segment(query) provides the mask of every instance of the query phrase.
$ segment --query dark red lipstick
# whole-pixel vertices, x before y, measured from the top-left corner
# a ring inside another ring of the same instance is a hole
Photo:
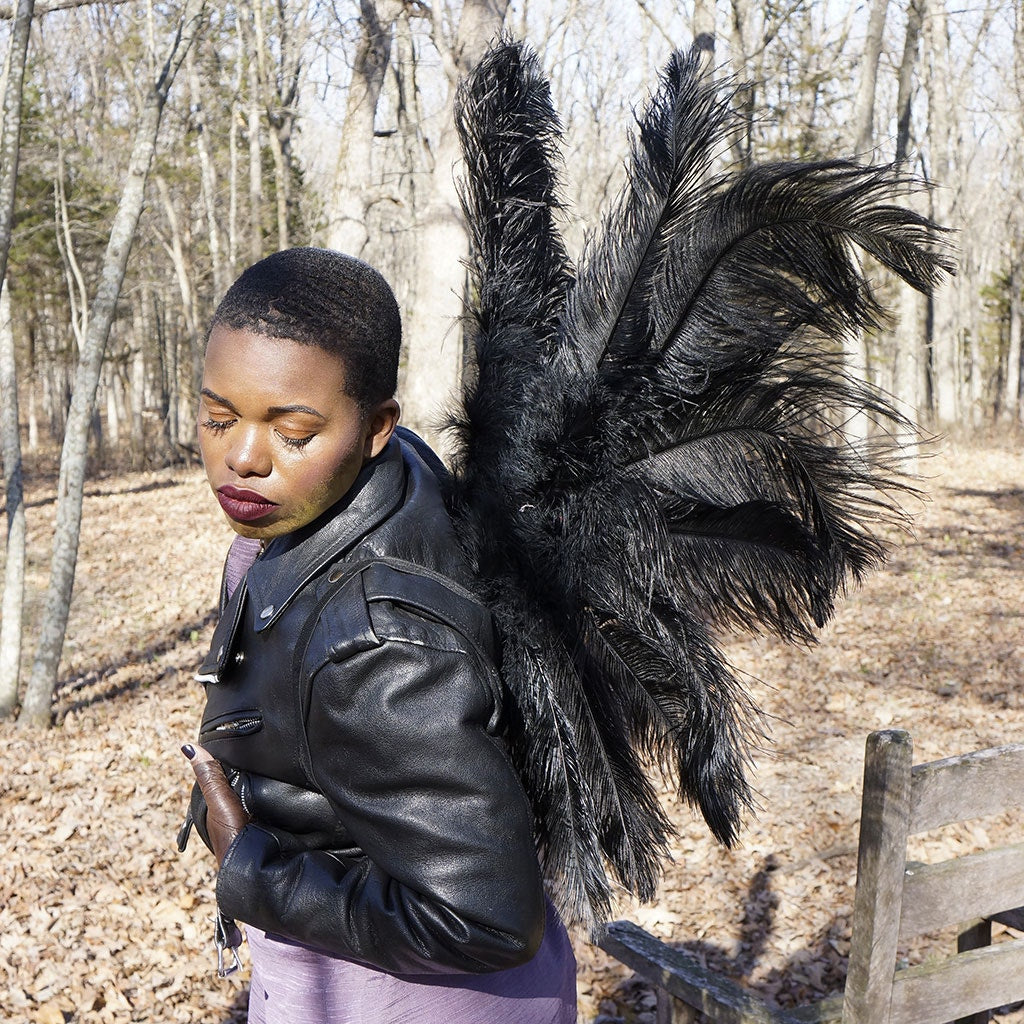
[[[227,485],[218,489],[216,493],[219,503],[229,517],[240,522],[248,522],[258,520],[268,515],[278,507],[277,503],[271,501],[255,492]]]

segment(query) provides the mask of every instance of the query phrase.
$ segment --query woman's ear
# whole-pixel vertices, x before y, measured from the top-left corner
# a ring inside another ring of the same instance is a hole
[[[368,460],[375,457],[383,451],[391,437],[398,422],[400,414],[400,405],[393,399],[386,399],[373,408],[367,420],[367,433],[364,444],[364,459]]]

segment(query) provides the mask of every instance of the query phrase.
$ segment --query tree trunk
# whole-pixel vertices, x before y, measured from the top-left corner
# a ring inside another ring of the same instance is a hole
[[[61,487],[58,498],[53,554],[37,649],[19,722],[38,727],[48,725],[71,601],[80,532],[86,465],[88,430],[94,408],[103,355],[116,310],[128,258],[145,197],[145,187],[157,141],[161,117],[169,88],[201,22],[204,5],[201,1],[187,4],[164,67],[148,94],[137,127],[130,162],[104,256],[84,346],[80,354],[61,458]]]
[[[933,154],[933,173],[937,187],[932,193],[932,217],[944,226],[952,226],[954,205],[951,198],[954,185],[952,178],[952,104],[950,96],[950,73],[948,25],[945,0],[927,0],[927,16],[925,22],[928,56],[929,135]],[[933,300],[932,361],[935,414],[940,425],[948,425],[957,421],[960,413],[961,369],[959,356],[956,289],[951,281],[945,281],[937,287]]]
[[[870,10],[864,55],[860,65],[860,77],[853,110],[853,138],[856,154],[862,158],[872,150],[874,143],[874,114],[877,77],[889,0],[872,0]]]
[[[460,158],[459,145],[452,114],[456,80],[473,66],[502,27],[509,0],[465,0],[454,43],[448,46],[442,36],[440,3],[433,6],[435,21],[434,39],[449,76],[449,92],[438,140],[429,196],[425,196],[416,234],[416,280],[410,296],[406,327],[406,368],[401,395],[405,422],[437,445],[440,441],[437,429],[445,407],[459,383],[464,350],[458,321],[463,311],[465,273],[463,263],[468,254],[468,238],[463,220],[455,177]]]
[[[897,164],[902,165],[908,157],[910,139],[914,68],[917,60],[922,22],[924,0],[909,0],[904,46],[898,76],[897,119],[897,132],[895,158]]]
[[[1022,302],[1022,288],[1024,288],[1024,274],[1022,270],[1021,254],[1019,250],[1014,253],[1009,285],[1009,318],[1007,364],[1004,409],[1004,418],[1012,423],[1024,425],[1024,302]]]
[[[928,405],[925,387],[928,344],[926,298],[900,280],[897,285],[899,298],[899,320],[895,331],[893,369],[893,392],[900,410],[915,423],[920,422]],[[898,74],[897,117],[897,135],[895,147],[895,163],[902,169],[908,160],[912,123],[912,103],[915,67],[918,57],[924,0],[910,0],[903,49]],[[906,445],[917,443],[908,437]]]
[[[702,70],[706,73],[710,73],[714,70],[717,35],[716,12],[716,0],[695,0],[692,19],[692,27],[693,45],[700,53]]]
[[[0,719],[13,715],[18,700],[22,643],[24,584],[26,561],[26,515],[23,490],[21,454],[18,427],[17,376],[14,360],[14,343],[11,319],[9,290],[5,286],[0,293],[0,404],[2,408],[4,441],[3,458],[7,512],[6,555],[3,596],[0,606]]]
[[[1009,277],[1009,320],[1005,399],[1003,405],[1003,418],[1012,423],[1024,425],[1024,300],[1021,293],[1024,288],[1024,230],[1022,226],[1021,204],[1024,199],[1022,176],[1024,169],[1024,145],[1021,140],[1021,133],[1024,129],[1024,11],[1018,3],[1014,10],[1014,75],[1015,97],[1017,102],[1016,135],[1012,143],[1012,158],[1014,163],[1011,179],[1015,184],[1009,229],[1010,272]]]
[[[158,174],[156,182],[170,230],[170,239],[163,242],[175,271],[186,328],[191,365],[190,379],[185,402],[177,401],[170,439],[171,445],[169,451],[173,454],[178,451],[178,445],[191,436],[195,428],[194,411],[201,386],[203,350],[203,332],[195,290],[192,285],[196,273],[186,257],[186,249],[176,210],[165,179]],[[176,356],[173,362],[175,375],[171,392],[180,397],[180,359]]]
[[[248,115],[249,189],[249,260],[254,263],[263,257],[263,221],[262,217],[263,191],[261,156],[259,106],[256,98],[252,97],[249,102]],[[254,87],[254,72],[250,76],[250,88]]]
[[[289,5],[279,0],[276,6],[276,32],[268,42],[261,3],[252,4],[257,76],[261,99],[269,126],[268,139],[274,166],[275,197],[278,249],[285,249],[291,245],[290,230],[294,205],[292,186],[294,164],[291,146],[297,112],[296,106],[302,82],[305,46],[309,38],[311,21],[300,5]],[[273,66],[268,65],[271,58],[276,62]]]
[[[755,160],[755,129],[760,90],[764,81],[765,45],[758,45],[754,21],[755,8],[759,9],[762,20],[769,16],[764,9],[752,4],[749,0],[730,0],[730,46],[733,69],[739,81],[739,87],[736,97],[736,106],[741,120],[741,129],[734,134],[731,145],[734,160],[739,167],[749,167]]]
[[[276,125],[271,121],[268,136],[274,168],[275,190],[275,201],[278,247],[281,250],[289,248],[290,244],[288,219],[289,171],[286,165],[285,155]]]
[[[106,430],[110,448],[115,454],[120,446],[121,436],[120,426],[121,428],[117,388],[118,384],[118,374],[115,366],[108,366],[104,386],[106,403]]]
[[[17,368],[6,278],[6,271],[11,239],[20,147],[21,114],[24,77],[34,4],[33,0],[20,0],[12,28],[4,100],[2,133],[0,137],[0,430],[3,459],[7,521],[5,574],[0,623],[0,718],[11,715],[17,703],[19,688],[26,539],[26,525],[22,478],[22,459],[19,425]]]
[[[28,387],[28,448],[30,452],[37,452],[39,445],[39,431],[36,398],[36,388],[35,381],[30,380]]]
[[[130,377],[131,438],[132,466],[139,469],[145,464],[146,450],[144,419],[145,389],[145,358],[141,340],[143,336],[142,332],[136,331],[135,348],[131,354]],[[144,304],[143,309],[137,315],[138,319],[144,318]]]
[[[229,133],[229,191],[228,214],[228,279],[235,274],[238,264],[238,254],[239,248],[238,227],[239,183],[240,178],[239,169],[238,136],[242,118],[241,111],[236,99],[233,99],[230,112]],[[218,291],[216,297],[217,303],[222,299],[224,292]]]
[[[873,123],[878,69],[889,0],[872,0],[865,49],[853,112],[853,138],[854,150],[860,157],[869,154],[874,145]],[[856,379],[869,381],[871,371],[868,333],[861,329],[844,337],[844,356],[849,373]],[[847,420],[846,433],[853,441],[866,441],[870,432],[869,417],[861,410],[852,410]]]
[[[230,284],[221,245],[221,233],[216,214],[216,173],[208,142],[204,92],[190,52],[187,67],[195,127],[196,148],[200,166],[201,195],[204,209],[215,293],[218,297],[222,296]]]
[[[268,128],[268,138],[274,169],[276,214],[278,249],[289,248],[287,208],[288,185],[284,157],[275,122],[275,104],[266,69],[267,49],[263,18],[262,0],[258,0],[252,7],[253,16],[252,25],[254,34],[253,63],[255,77],[249,80],[258,93],[254,93],[254,101],[257,94],[267,114]],[[283,48],[283,38],[277,44]],[[282,53],[282,63],[286,55]]]
[[[976,287],[970,286],[957,288],[957,321],[962,326],[964,341],[962,356],[964,363],[964,384],[965,388],[963,421],[974,427],[979,427],[983,413],[985,387],[984,368],[984,358],[981,344],[982,336],[979,304],[975,301]],[[978,260],[978,254],[972,253],[971,265],[977,268],[979,280],[989,280],[993,274],[986,273],[984,258]]]
[[[898,320],[895,330],[892,372],[893,376],[892,389],[897,408],[915,425],[921,421],[922,411],[927,406],[924,389],[926,349],[922,342],[925,336],[927,311],[927,301],[924,295],[901,282],[898,293],[899,299]],[[916,460],[919,437],[916,430],[910,429],[901,433],[900,439],[901,447],[908,456]],[[913,471],[916,467],[916,462],[907,467]]]
[[[249,263],[254,263],[263,257],[263,223],[262,218],[263,194],[263,182],[261,160],[261,130],[259,84],[253,41],[246,30],[246,20],[240,17],[237,22],[241,53],[247,55],[247,68],[249,95],[247,99],[247,116],[249,188]],[[254,10],[259,15],[259,3]]]
[[[344,123],[340,133],[341,143],[329,206],[327,239],[329,247],[360,257],[368,241],[367,214],[373,198],[367,184],[367,173],[371,165],[376,110],[390,58],[392,28],[402,9],[401,0],[361,0],[360,36],[347,95]]]

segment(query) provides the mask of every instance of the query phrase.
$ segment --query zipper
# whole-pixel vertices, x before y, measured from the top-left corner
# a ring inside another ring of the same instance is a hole
[[[214,727],[213,732],[220,735],[228,734],[233,735],[246,735],[256,731],[262,726],[262,717],[247,717],[224,723]]]
[[[261,730],[263,725],[263,716],[258,712],[234,712],[231,717],[222,716],[205,726],[201,732],[201,740],[243,736],[249,735]]]

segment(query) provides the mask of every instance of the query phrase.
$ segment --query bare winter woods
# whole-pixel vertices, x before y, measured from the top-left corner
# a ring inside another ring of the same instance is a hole
[[[310,244],[342,248],[380,267],[396,288],[405,316],[406,351],[401,394],[407,423],[430,434],[464,361],[459,325],[467,244],[455,184],[459,158],[450,110],[457,80],[499,31],[531,41],[548,70],[565,129],[565,226],[578,245],[618,185],[632,116],[671,50],[697,41],[712,73],[732,81],[741,125],[723,162],[851,156],[897,165],[931,183],[908,200],[954,232],[958,274],[929,302],[872,271],[884,301],[899,315],[884,333],[854,340],[847,357],[929,428],[1020,426],[1022,419],[1022,293],[1024,274],[1024,8],[1019,0],[953,5],[947,0],[777,0],[692,0],[279,0],[244,3],[24,0],[0,5],[0,31],[5,43],[0,209],[0,365],[8,550],[0,666],[0,713],[22,704],[25,718],[47,721],[73,581],[84,480],[105,467],[141,469],[194,458],[195,397],[207,319],[229,283],[245,265],[281,247]],[[49,590],[27,690],[20,684],[19,546],[25,544],[21,465],[43,465],[60,450],[59,508]]]

